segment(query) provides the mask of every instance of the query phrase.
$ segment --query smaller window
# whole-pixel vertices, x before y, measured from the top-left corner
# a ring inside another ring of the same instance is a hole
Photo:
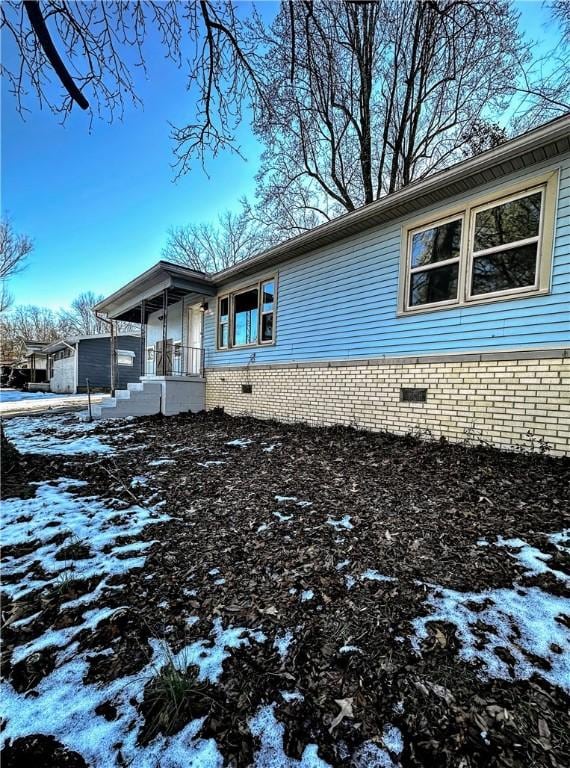
[[[227,348],[229,339],[229,297],[227,296],[219,299],[218,310],[218,348]]]
[[[127,350],[117,350],[116,354],[117,360],[117,364],[119,365],[133,367],[134,361],[135,353],[131,351]]]
[[[459,217],[449,221],[443,221],[420,229],[409,231],[409,270],[408,307],[413,307],[457,301],[458,295],[459,263],[463,218]]]
[[[261,343],[273,342],[274,320],[274,313],[275,297],[274,280],[270,280],[261,284],[262,299],[261,302],[261,328],[260,339]]]
[[[154,347],[148,347],[147,350],[147,359],[150,361],[154,360],[154,356],[155,352]]]

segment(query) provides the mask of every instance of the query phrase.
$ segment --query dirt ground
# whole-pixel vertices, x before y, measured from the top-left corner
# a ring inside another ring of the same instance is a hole
[[[114,449],[102,454],[24,453],[4,475],[4,499],[28,501],[38,492],[36,483],[56,483],[61,478],[85,482],[69,492],[104,502],[119,514],[132,505],[158,509],[169,517],[120,538],[121,545],[149,541],[143,565],[107,577],[97,596],[96,609],[110,609],[107,617],[76,635],[77,650],[87,661],[82,682],[102,687],[147,668],[154,641],[167,642],[172,653],[212,636],[213,628],[241,627],[258,634],[229,651],[219,677],[199,675],[199,663],[186,668],[187,688],[171,717],[160,717],[164,702],[153,678],[133,706],[139,718],[137,749],[175,735],[191,721],[201,721],[196,739],[213,740],[226,765],[311,765],[307,745],[317,745],[319,759],[332,766],[570,766],[568,634],[570,617],[564,610],[533,639],[525,636],[525,624],[496,616],[502,597],[532,614],[536,596],[568,606],[570,556],[557,537],[569,523],[570,461],[536,453],[529,455],[337,428],[317,429],[210,413],[99,424],[88,433]],[[71,578],[52,580],[40,558],[25,573],[47,584],[3,601],[3,676],[12,689],[31,698],[62,662],[62,643],[41,642],[30,656],[14,652],[50,632],[65,630],[80,621],[80,608],[66,605],[98,589],[99,577],[75,578],[74,569],[96,544],[59,532],[51,539]],[[99,764],[53,729],[40,723],[5,741],[3,766],[82,766]],[[266,706],[283,727],[283,755],[271,764],[255,717]],[[7,562],[32,554],[38,542],[32,529],[26,541],[4,547]],[[119,711],[113,699],[98,704],[96,715],[111,723]],[[127,765],[120,742],[113,745],[117,765]],[[3,576],[9,587],[23,577],[17,570]],[[452,603],[465,619],[449,620]],[[541,655],[531,650],[531,641],[547,650]],[[50,437],[46,417],[38,428]],[[54,421],[54,441],[61,427]]]

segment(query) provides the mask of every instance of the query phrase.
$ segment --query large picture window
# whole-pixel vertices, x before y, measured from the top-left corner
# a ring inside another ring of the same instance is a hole
[[[446,217],[425,221],[404,229],[399,312],[413,312],[530,294],[548,292],[554,223],[556,174],[550,174],[542,183],[501,196],[489,196],[457,210]]]
[[[218,298],[217,331],[217,343],[218,349],[268,344],[273,343],[275,330],[275,279],[271,278]]]

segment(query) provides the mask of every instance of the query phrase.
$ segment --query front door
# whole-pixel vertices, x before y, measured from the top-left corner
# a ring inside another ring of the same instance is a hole
[[[202,333],[203,313],[199,304],[191,306],[188,310],[188,332],[187,351],[188,359],[187,363],[188,371],[191,375],[201,375],[202,353]]]
[[[155,351],[155,375],[172,375],[173,371],[173,339],[169,339],[165,342],[161,340],[156,342]]]

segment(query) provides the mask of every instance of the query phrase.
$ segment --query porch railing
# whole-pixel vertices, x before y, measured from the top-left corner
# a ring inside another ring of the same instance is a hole
[[[176,376],[203,376],[204,368],[204,349],[184,346],[179,344],[158,342],[153,347],[147,347],[141,375]]]

